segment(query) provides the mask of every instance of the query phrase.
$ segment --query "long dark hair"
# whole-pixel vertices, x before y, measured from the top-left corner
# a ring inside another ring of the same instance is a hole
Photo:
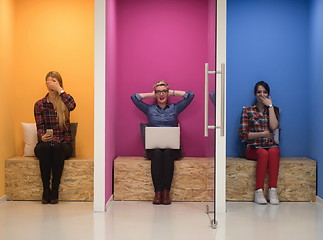
[[[256,95],[259,85],[260,86],[264,87],[267,92],[268,92],[268,96],[270,96],[270,88],[268,84],[269,83],[267,83],[263,81],[260,81],[256,83],[254,87],[254,95]],[[280,111],[278,107],[274,106],[275,115],[276,115],[278,121],[279,121],[280,115]]]
[[[270,89],[269,85],[265,82],[264,81],[260,81],[256,83],[254,87],[254,95],[256,95],[257,91],[259,86],[263,86],[268,93],[269,96],[270,94]]]

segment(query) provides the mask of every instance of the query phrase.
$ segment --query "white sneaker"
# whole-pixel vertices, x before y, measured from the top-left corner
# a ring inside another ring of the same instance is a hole
[[[264,194],[262,189],[259,189],[255,191],[255,203],[260,204],[267,204],[267,200],[265,199]]]
[[[269,200],[270,204],[277,205],[279,204],[279,201],[276,188],[270,188],[269,191]]]

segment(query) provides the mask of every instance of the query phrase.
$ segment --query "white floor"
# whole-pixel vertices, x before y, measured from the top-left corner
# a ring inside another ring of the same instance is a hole
[[[206,240],[210,239],[243,240],[263,239],[278,240],[323,240],[323,202],[310,203],[284,202],[277,206],[268,205],[262,206],[250,202],[246,203],[227,202],[227,213],[218,214],[218,224],[217,229],[211,229],[209,218],[205,211],[206,203],[178,202],[173,203],[169,206],[155,206],[149,202],[130,201],[124,202],[112,202],[110,209],[104,213],[96,213],[92,211],[92,203],[70,202],[61,202],[57,205],[43,205],[36,201],[0,201],[0,240],[92,240],[101,240],[105,239],[120,240],[129,240],[133,239],[144,240],[156,240],[160,239],[167,240]]]

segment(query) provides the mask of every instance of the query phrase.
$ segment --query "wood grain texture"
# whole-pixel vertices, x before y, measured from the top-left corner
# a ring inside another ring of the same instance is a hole
[[[185,158],[175,162],[173,182],[170,194],[173,201],[206,201],[210,200],[212,196],[212,192],[213,181],[209,181],[209,178],[213,176],[212,172],[213,170],[211,161],[205,158]],[[154,196],[154,191],[151,178],[150,169],[150,161],[141,157],[118,157],[114,162],[114,200],[152,200]],[[208,183],[212,185],[208,187]]]
[[[5,161],[5,184],[7,200],[41,200],[42,194],[42,186],[39,165],[39,161],[34,157],[28,157],[16,156]],[[59,191],[59,199],[69,201],[93,201],[93,177],[94,169],[93,158],[73,158],[64,161],[65,163]]]
[[[209,201],[213,200],[213,190],[214,168],[212,160],[205,158],[195,158],[187,157],[175,162],[174,176],[171,191],[171,197],[173,201]],[[141,157],[117,157],[114,163],[114,200],[153,200],[154,193],[150,171],[150,161]],[[282,158],[280,162],[280,166],[278,182],[278,194],[281,201],[316,201],[316,162],[307,158]],[[233,201],[253,201],[255,184],[255,174],[256,162],[249,160],[238,158],[227,158],[226,199]],[[265,193],[267,195],[268,181],[268,176],[266,176]]]

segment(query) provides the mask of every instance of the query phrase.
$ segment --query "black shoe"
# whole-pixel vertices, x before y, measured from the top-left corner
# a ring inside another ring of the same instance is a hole
[[[49,203],[52,204],[58,204],[59,200],[57,199],[51,199]]]
[[[153,204],[158,205],[160,205],[162,201],[161,196],[161,191],[157,191],[156,193],[155,191],[155,196],[153,200]]]
[[[162,204],[165,205],[169,205],[171,204],[171,200],[169,194],[170,193],[169,190],[165,190],[167,189],[163,190],[162,195]]]
[[[47,204],[51,201],[48,199],[43,199],[42,197],[41,203],[43,204]]]
[[[43,191],[41,203],[44,204],[48,204],[50,201],[50,197],[51,193],[49,188],[44,188]]]
[[[57,204],[59,202],[58,197],[59,193],[58,195],[58,189],[52,189],[50,200],[50,202],[48,203],[53,204]]]

